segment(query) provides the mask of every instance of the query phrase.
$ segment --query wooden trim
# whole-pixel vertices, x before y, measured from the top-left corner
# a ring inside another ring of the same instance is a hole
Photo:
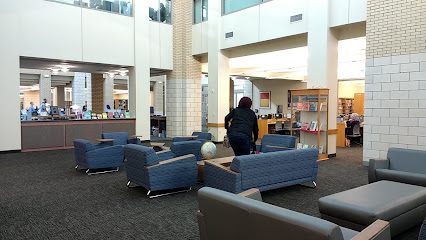
[[[249,189],[245,191],[238,194],[240,196],[245,197],[255,194],[260,193],[260,190],[256,188],[253,188]]]
[[[209,127],[225,127],[225,123],[206,123],[206,126]]]
[[[70,149],[74,148],[74,146],[66,146],[62,147],[54,147],[42,148],[26,149],[21,150],[21,152],[29,152],[40,151],[53,150]]]
[[[374,222],[366,228],[360,232],[354,237],[353,236],[352,240],[362,240],[373,239],[389,227],[389,222],[385,221],[379,219]]]
[[[297,148],[292,148],[281,146],[266,145],[266,147],[273,148],[284,149],[293,150]]]
[[[324,154],[319,154],[318,157],[318,161],[328,160],[329,158],[328,159],[328,154],[326,153]]]
[[[220,164],[210,160],[205,160],[204,162],[205,164],[209,164],[216,167],[226,171],[226,172],[236,175],[240,174],[240,173],[233,171],[226,167]]]
[[[158,164],[147,166],[144,167],[147,169],[148,169],[156,167],[170,163],[181,160],[186,159],[191,157],[195,157],[195,155],[191,154],[187,154],[189,155],[185,155],[178,157],[174,158],[162,161],[161,160]]]
[[[328,129],[327,135],[334,135],[338,133],[338,129]]]

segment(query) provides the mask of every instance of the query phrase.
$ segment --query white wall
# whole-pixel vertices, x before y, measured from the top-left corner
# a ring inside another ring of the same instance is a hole
[[[253,109],[259,109],[259,110],[258,114],[263,114],[276,113],[277,105],[283,105],[283,113],[291,113],[291,111],[288,107],[288,90],[295,89],[303,89],[307,87],[307,84],[308,83],[294,80],[277,80],[279,79],[272,80],[268,80],[253,80]],[[260,91],[271,91],[271,109],[261,109],[259,108],[260,104]]]
[[[126,65],[129,66],[134,66],[134,27],[133,18],[126,16],[82,8],[82,29],[83,57],[82,61],[89,62]]]
[[[206,41],[216,40],[220,41],[220,48],[225,49],[275,39],[306,33],[308,32],[308,27],[309,15],[313,14],[308,12],[308,0],[301,0],[297,1],[289,0],[274,0],[226,15],[220,18],[222,29],[218,39],[208,39],[208,36],[204,34],[207,26],[209,22],[205,22],[193,25],[192,29],[193,33],[193,55],[207,53],[207,48],[204,48],[204,43],[207,45]],[[329,26],[332,27],[340,26],[358,22],[366,21],[367,5],[367,0],[330,0],[330,5]],[[298,14],[303,14],[303,20],[298,22],[290,23],[290,17]],[[225,39],[225,33],[233,32],[234,37]]]
[[[149,29],[150,33],[149,37],[150,41],[150,64],[149,62],[151,68],[155,68],[171,70],[173,69],[173,28],[171,24],[166,24],[150,21],[149,24]]]
[[[20,8],[16,8],[15,1],[3,1],[0,10],[0,31],[2,34],[0,38],[0,71],[2,74],[2,80],[0,80],[0,102],[8,104],[8,114],[2,114],[0,121],[0,151],[17,150],[21,148],[21,130],[19,112],[20,108],[19,87],[19,80],[20,76],[19,69],[19,31],[19,19],[16,11]]]
[[[366,21],[367,9],[367,0],[331,0],[331,5],[329,19],[329,26],[332,27],[353,23],[364,21]]]
[[[9,1],[14,5],[12,9],[20,9],[15,13],[19,19],[19,55],[24,56],[57,59],[65,59],[77,61],[82,61],[83,57],[82,46],[81,15],[81,8],[47,1],[37,0],[24,0],[20,1]]]

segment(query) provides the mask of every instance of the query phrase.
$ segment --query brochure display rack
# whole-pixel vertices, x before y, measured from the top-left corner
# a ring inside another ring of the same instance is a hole
[[[293,106],[291,110],[292,116],[292,134],[298,133],[299,136],[298,141],[297,148],[317,148],[319,152],[319,160],[324,160],[328,159],[327,144],[328,146],[328,101],[329,89],[300,89],[296,90],[291,90],[291,106]]]

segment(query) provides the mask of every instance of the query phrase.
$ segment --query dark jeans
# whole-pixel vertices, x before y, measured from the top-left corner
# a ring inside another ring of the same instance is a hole
[[[231,133],[227,134],[229,139],[230,144],[234,152],[235,156],[246,155],[250,154],[251,145],[252,139],[252,137],[244,133],[238,132],[229,132]]]

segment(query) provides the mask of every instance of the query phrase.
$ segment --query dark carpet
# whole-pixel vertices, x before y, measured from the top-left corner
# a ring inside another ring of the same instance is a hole
[[[146,196],[147,191],[141,187],[127,188],[125,167],[121,168],[120,172],[87,176],[83,170],[75,171],[74,149],[41,152],[0,154],[0,239],[199,239],[198,228],[195,212],[198,208],[196,191],[203,186],[199,184],[190,192],[177,194],[151,199]],[[338,148],[337,157],[319,163],[318,186],[314,189],[299,185],[263,192],[264,201],[281,207],[319,217],[317,201],[320,197],[367,184],[367,168],[362,165],[362,148],[357,147]],[[417,239],[420,225],[396,237],[395,239]],[[216,157],[232,156],[232,149],[226,149],[219,145]]]

